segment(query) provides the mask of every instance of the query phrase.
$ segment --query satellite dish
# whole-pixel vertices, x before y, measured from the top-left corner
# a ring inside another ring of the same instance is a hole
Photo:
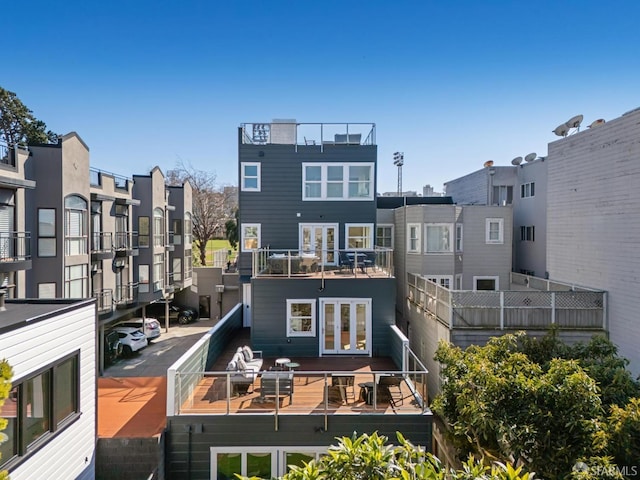
[[[535,160],[537,158],[537,154],[534,152],[532,152],[524,157],[524,160],[527,162],[531,162]]]
[[[600,126],[606,123],[607,122],[603,119],[597,119],[589,125],[589,128],[592,128]]]
[[[483,166],[486,168],[493,166],[494,162],[491,160],[489,160],[483,163],[485,164]]]
[[[519,156],[519,157],[514,158],[511,162],[512,165],[517,166],[521,164],[523,159],[523,158]]]
[[[569,128],[579,128],[581,124],[583,119],[583,115],[578,115],[573,117],[564,124]]]
[[[552,132],[558,136],[565,137],[566,137],[570,127],[567,126],[567,124],[561,124],[552,131]]]

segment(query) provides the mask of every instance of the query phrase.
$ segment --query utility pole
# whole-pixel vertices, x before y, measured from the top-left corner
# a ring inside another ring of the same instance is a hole
[[[404,163],[404,152],[395,152],[393,155],[393,160],[394,160],[393,164],[398,167],[398,174],[397,195],[402,197],[402,167]]]

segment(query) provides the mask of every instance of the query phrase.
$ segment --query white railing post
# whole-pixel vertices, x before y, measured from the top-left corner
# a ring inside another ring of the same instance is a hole
[[[505,309],[504,300],[504,291],[500,291],[500,330],[504,330],[504,313]]]
[[[551,292],[551,324],[555,324],[556,322],[556,296],[555,292]]]

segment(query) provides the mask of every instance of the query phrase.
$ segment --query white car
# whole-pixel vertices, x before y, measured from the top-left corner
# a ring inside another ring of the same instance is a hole
[[[131,327],[117,327],[113,330],[117,332],[123,347],[123,353],[128,356],[144,348],[148,345],[147,337],[141,332],[139,328]]]
[[[117,324],[116,327],[133,327],[138,329],[142,331],[146,336],[148,341],[151,341],[157,338],[161,335],[161,327],[160,323],[157,319],[153,318],[131,318],[131,319],[121,323]],[[143,319],[144,321],[144,328],[143,325]]]

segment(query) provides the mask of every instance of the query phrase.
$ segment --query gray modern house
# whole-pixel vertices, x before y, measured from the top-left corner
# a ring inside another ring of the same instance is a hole
[[[376,246],[376,172],[377,152],[374,124],[302,124],[291,120],[241,125],[238,134],[239,156],[239,209],[240,251],[238,267],[241,275],[243,300],[168,371],[168,473],[177,477],[231,479],[235,473],[265,477],[282,475],[291,464],[318,457],[339,436],[376,431],[394,438],[398,430],[413,442],[430,448],[432,416],[426,405],[426,370],[409,348],[409,341],[395,325],[396,284],[392,248]],[[245,344],[254,350],[253,358],[246,349],[235,350]]]

